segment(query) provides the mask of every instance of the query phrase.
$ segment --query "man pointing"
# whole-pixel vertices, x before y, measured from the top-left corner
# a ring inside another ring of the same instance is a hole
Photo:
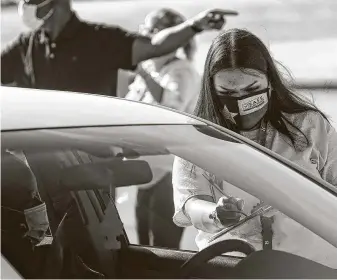
[[[86,22],[79,19],[72,9],[70,0],[20,0],[18,8],[19,14],[25,24],[31,29],[30,33],[20,35],[18,39],[3,51],[1,58],[1,83],[5,85],[12,85],[21,87],[38,88],[58,90],[82,92],[106,95],[116,96],[118,69],[133,70],[142,61],[168,54],[188,43],[190,39],[198,33],[209,30],[219,30],[224,26],[226,15],[237,15],[235,11],[213,10],[206,11],[177,26],[166,29],[158,33],[151,39],[136,33],[129,32],[118,26],[108,26]]]

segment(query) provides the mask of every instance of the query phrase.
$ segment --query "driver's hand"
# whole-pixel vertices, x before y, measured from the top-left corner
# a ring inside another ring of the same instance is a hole
[[[218,202],[216,208],[216,212],[218,220],[220,221],[222,225],[227,226],[235,223],[239,221],[241,216],[240,212],[242,212],[244,204],[244,202],[242,199],[231,197],[221,197]]]

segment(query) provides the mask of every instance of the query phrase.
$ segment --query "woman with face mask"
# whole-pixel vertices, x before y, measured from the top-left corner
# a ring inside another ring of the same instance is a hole
[[[290,160],[314,175],[322,178],[332,185],[337,187],[337,133],[323,113],[310,102],[292,92],[282,79],[267,48],[256,36],[245,30],[233,29],[218,35],[213,42],[207,56],[201,91],[195,112],[197,116],[228,128],[256,142]],[[218,179],[214,176],[182,159],[176,158],[173,169],[173,180],[175,207],[174,222],[178,225],[184,227],[192,225],[199,231],[195,241],[200,249],[209,246],[209,238],[221,230],[237,222],[244,211],[246,215],[257,209],[260,203],[257,199]],[[257,250],[266,249],[275,249],[292,253],[305,257],[332,267],[337,268],[337,249],[299,224],[277,211],[267,217],[256,217],[240,227],[214,241],[217,242],[221,239],[243,239],[254,245]],[[269,237],[262,233],[262,228],[269,233]]]
[[[195,51],[195,42],[193,38],[182,48],[174,52],[164,56],[145,61],[138,65],[135,78],[133,82],[129,87],[129,92],[124,98],[153,104],[160,104],[175,109],[191,113],[193,112],[200,89],[200,77],[193,64],[193,58]],[[173,157],[169,156],[156,156],[145,160],[150,162],[154,176],[154,180],[149,184],[139,187],[137,198],[136,214],[137,230],[140,244],[178,249],[182,233],[182,229],[176,226],[172,221],[172,216],[174,212],[172,188],[172,172]],[[170,9],[161,9],[150,13],[146,16],[144,24],[140,28],[140,33],[146,36],[151,37],[163,30],[171,27],[176,26],[185,21],[185,18],[177,12]],[[152,242],[150,236],[153,235]]]

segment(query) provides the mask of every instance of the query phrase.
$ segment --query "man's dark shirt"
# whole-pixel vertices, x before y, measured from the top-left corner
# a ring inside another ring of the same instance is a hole
[[[74,13],[72,17],[55,41],[49,40],[47,35],[40,30],[27,34],[22,35],[1,54],[1,84],[14,84],[15,86],[22,87],[46,89],[70,91],[116,96],[118,69],[122,69],[129,70],[133,69],[132,60],[132,45],[137,35],[131,34],[116,26],[107,26],[83,22]]]

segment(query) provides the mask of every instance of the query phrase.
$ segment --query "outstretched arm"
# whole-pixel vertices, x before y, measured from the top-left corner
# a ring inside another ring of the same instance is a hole
[[[173,52],[188,43],[196,33],[209,30],[219,30],[225,25],[225,15],[237,15],[237,12],[233,11],[215,9],[200,13],[195,17],[179,25],[165,29],[156,34],[152,39],[148,38],[140,37],[134,41],[132,51],[132,62],[134,66],[145,60],[165,55]]]

